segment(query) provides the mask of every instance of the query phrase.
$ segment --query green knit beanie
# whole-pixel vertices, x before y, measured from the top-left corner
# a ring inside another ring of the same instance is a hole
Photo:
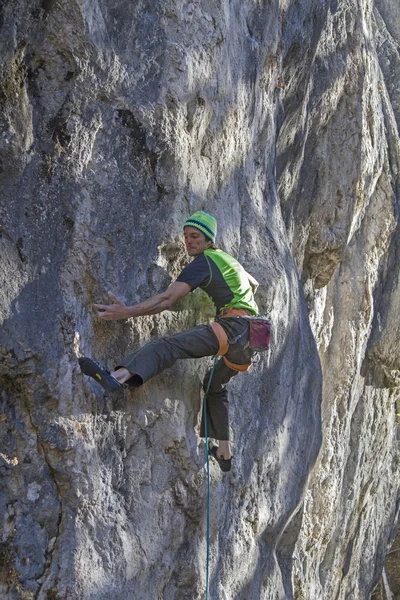
[[[196,211],[184,224],[184,228],[188,226],[193,227],[199,230],[209,239],[214,243],[215,243],[217,231],[217,222],[215,218],[211,215],[203,211]]]

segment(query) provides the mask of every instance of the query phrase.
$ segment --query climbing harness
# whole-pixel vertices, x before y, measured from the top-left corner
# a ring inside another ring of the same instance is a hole
[[[221,310],[221,311],[218,316],[221,317],[228,317],[241,316],[239,317],[247,316],[251,316],[250,312],[246,309],[243,309],[231,307],[227,307],[227,308]]]
[[[207,481],[207,506],[206,529],[206,600],[208,600],[209,582],[209,568],[210,546],[210,479],[209,460],[208,437],[207,408],[206,400],[210,387],[218,355],[215,355],[213,364],[203,400],[204,421],[205,429],[205,445],[206,459]]]
[[[246,371],[251,367],[251,363],[243,365],[236,364],[229,361],[225,356],[229,349],[229,342],[227,334],[222,326],[217,322],[212,322],[211,326],[218,340],[219,344],[219,348],[217,356],[222,356],[223,359],[226,365],[232,369],[238,371]],[[244,316],[243,314],[239,316]],[[231,316],[231,313],[228,315]]]
[[[271,328],[271,324],[269,320],[262,317],[255,317],[251,315],[244,309],[227,309],[220,314],[220,318],[226,316],[238,316],[249,319],[249,348],[258,351],[264,351],[268,349],[270,344]],[[241,372],[246,371],[250,368],[251,364],[234,364],[225,357],[229,349],[229,342],[227,334],[225,330],[219,322],[212,322],[211,326],[219,342],[219,348],[217,356],[221,356],[228,367],[234,370]]]

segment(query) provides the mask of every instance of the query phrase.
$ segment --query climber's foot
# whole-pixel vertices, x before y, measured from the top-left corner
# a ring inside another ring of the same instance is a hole
[[[226,459],[218,454],[218,450],[219,446],[210,441],[208,447],[209,455],[213,457],[218,463],[220,467],[220,468],[223,472],[227,472],[231,470],[231,463],[232,457],[228,459]]]
[[[105,367],[103,367],[97,362],[87,357],[82,357],[78,359],[82,373],[92,378],[103,387],[104,390],[108,392],[113,392],[117,391],[122,390],[125,386],[119,382],[117,380]]]

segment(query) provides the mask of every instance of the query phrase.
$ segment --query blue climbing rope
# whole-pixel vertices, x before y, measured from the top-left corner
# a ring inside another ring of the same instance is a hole
[[[209,598],[209,569],[210,547],[210,476],[209,463],[208,440],[207,406],[206,400],[210,387],[216,363],[218,356],[214,356],[213,364],[207,386],[203,399],[203,410],[204,418],[205,440],[206,465],[207,475],[207,502],[206,537],[206,600]]]

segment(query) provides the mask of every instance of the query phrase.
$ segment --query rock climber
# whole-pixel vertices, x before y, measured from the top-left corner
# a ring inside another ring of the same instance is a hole
[[[253,298],[259,283],[231,256],[215,246],[217,227],[216,218],[203,211],[197,211],[184,224],[184,238],[187,254],[195,259],[183,269],[176,281],[171,284],[167,290],[133,306],[128,306],[110,292],[111,305],[93,304],[98,317],[103,320],[117,320],[157,314],[170,308],[177,301],[199,287],[209,295],[216,308],[216,320],[212,325],[202,324],[177,334],[152,341],[126,358],[112,373],[95,361],[87,357],[81,357],[79,361],[82,372],[96,381],[108,392],[113,392],[128,386],[139,387],[150,379],[175,363],[177,359],[197,358],[219,354],[223,356],[216,362],[207,398],[207,421],[209,437],[219,441],[219,445],[210,444],[209,451],[224,472],[231,470],[232,457],[229,436],[229,411],[226,385],[231,378],[250,367],[254,351],[249,348],[249,337],[250,317],[257,316],[259,310]],[[203,382],[203,389],[207,386],[211,372],[210,368]],[[203,414],[200,435],[204,437],[205,431]]]

